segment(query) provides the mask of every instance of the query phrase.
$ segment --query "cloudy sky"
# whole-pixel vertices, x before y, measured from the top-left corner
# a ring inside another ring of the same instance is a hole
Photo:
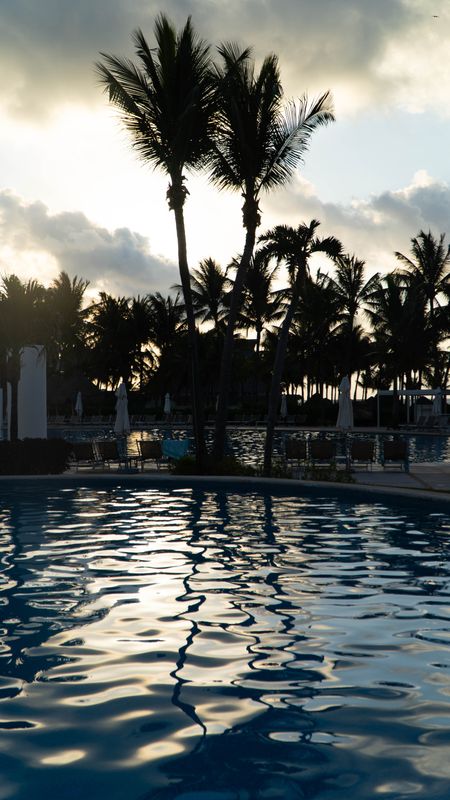
[[[166,178],[139,162],[98,84],[93,65],[101,51],[132,57],[131,32],[140,26],[151,43],[154,16],[163,9],[179,27],[190,13],[197,31],[214,45],[226,39],[252,45],[257,61],[270,51],[278,55],[287,99],[332,90],[337,121],[315,134],[303,165],[289,186],[263,198],[261,231],[278,222],[297,225],[314,217],[322,221],[321,233],[339,236],[346,250],[365,260],[369,271],[392,269],[396,264],[393,251],[409,252],[410,239],[422,229],[450,235],[450,60],[447,53],[450,34],[450,3],[446,0],[232,0],[167,0],[164,4],[141,0],[0,0],[0,276],[13,272],[25,279],[36,278],[48,285],[61,269],[90,280],[92,293],[101,290],[127,296],[167,290],[177,278],[174,221],[165,204]],[[243,245],[239,197],[216,192],[203,176],[190,178],[186,214],[190,265],[195,267],[202,258],[213,257],[225,267]]]

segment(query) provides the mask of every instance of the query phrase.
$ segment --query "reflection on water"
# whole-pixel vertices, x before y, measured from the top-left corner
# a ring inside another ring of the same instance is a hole
[[[1,517],[0,744],[0,798],[70,798],[242,800],[370,798],[446,798],[450,792],[450,656],[450,517],[438,506],[374,502],[350,495],[270,496],[255,492],[152,488],[33,488],[25,482],[18,490],[2,491]]]

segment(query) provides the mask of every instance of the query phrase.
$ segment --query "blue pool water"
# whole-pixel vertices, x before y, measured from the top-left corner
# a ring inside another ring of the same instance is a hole
[[[0,664],[0,798],[15,800],[91,800],[102,797],[115,800],[356,800],[415,798],[444,800],[450,796],[450,510],[449,506],[320,489],[301,496],[265,493],[258,487],[243,492],[235,486],[116,485],[103,481],[88,487],[26,481],[14,487],[12,482],[0,485],[1,613]]]

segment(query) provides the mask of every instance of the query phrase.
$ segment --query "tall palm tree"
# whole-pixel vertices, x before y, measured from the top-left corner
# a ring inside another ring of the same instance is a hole
[[[277,57],[271,54],[264,59],[259,73],[255,72],[254,62],[249,49],[240,50],[236,45],[228,43],[218,47],[223,64],[217,70],[220,107],[215,129],[215,147],[210,152],[211,179],[219,188],[240,191],[244,200],[242,209],[245,234],[245,244],[235,276],[221,365],[214,448],[216,458],[223,457],[233,348],[233,339],[248,267],[253,253],[257,228],[260,223],[259,201],[262,192],[271,190],[287,182],[300,162],[313,132],[317,127],[334,120],[330,95],[328,91],[310,104],[305,95],[297,106],[292,102],[283,113],[283,94]]]
[[[364,278],[365,262],[359,259],[355,255],[341,254],[335,260],[335,276],[330,277],[331,284],[336,294],[341,309],[339,329],[344,345],[344,356],[342,360],[342,372],[350,377],[354,371],[352,341],[353,343],[357,316],[362,304],[377,287],[379,282],[379,274],[377,273],[367,280]]]
[[[101,53],[103,61],[97,64],[98,73],[112,103],[120,110],[123,123],[132,136],[134,146],[143,160],[162,170],[170,179],[167,197],[169,208],[174,211],[178,245],[178,260],[187,318],[192,370],[192,393],[194,432],[198,465],[203,461],[205,449],[196,328],[188,264],[185,226],[183,208],[188,193],[185,183],[185,170],[202,168],[209,148],[215,101],[215,88],[212,80],[209,47],[195,35],[190,18],[178,34],[173,25],[163,13],[156,18],[154,29],[156,49],[150,48],[141,30],[137,30],[133,36],[138,62],[137,66],[129,60]]]
[[[421,293],[426,300],[433,339],[435,381],[435,385],[439,385],[440,381],[439,334],[439,317],[436,313],[436,309],[440,306],[439,295],[448,297],[450,290],[450,246],[445,246],[445,235],[441,234],[438,241],[432,234],[430,230],[427,234],[422,229],[417,236],[411,239],[411,258],[399,252],[394,253],[406,269],[403,274],[408,275],[413,281],[417,291]]]
[[[278,225],[259,238],[261,242],[265,242],[265,252],[269,253],[279,262],[284,261],[288,270],[290,286],[290,295],[285,316],[280,327],[269,396],[267,425],[264,458],[264,474],[270,474],[272,457],[274,431],[281,392],[281,382],[290,328],[299,302],[301,291],[305,285],[309,270],[309,259],[313,253],[321,252],[332,258],[337,257],[341,251],[341,243],[334,237],[317,238],[316,231],[320,224],[317,220],[313,219],[309,224],[301,223],[296,229],[285,225]]]

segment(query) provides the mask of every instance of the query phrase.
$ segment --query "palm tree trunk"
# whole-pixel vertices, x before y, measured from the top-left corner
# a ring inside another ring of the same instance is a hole
[[[219,383],[218,402],[217,407],[213,453],[215,459],[219,460],[223,458],[225,448],[226,426],[230,386],[235,327],[241,303],[241,299],[248,268],[253,252],[256,236],[256,225],[252,225],[246,228],[246,237],[244,249],[234,282],[222,355]]]
[[[187,259],[187,250],[184,217],[182,205],[176,204],[173,208],[175,214],[178,248],[179,271],[183,292],[186,313],[191,366],[191,376],[193,425],[197,467],[201,470],[206,453],[204,430],[204,419],[200,388],[200,375],[197,332],[192,299],[190,276]]]
[[[269,476],[271,471],[273,446],[274,430],[281,393],[281,383],[290,329],[293,318],[297,307],[299,296],[298,292],[294,291],[285,317],[281,326],[277,346],[270,390],[269,394],[268,413],[264,455],[263,474]]]

